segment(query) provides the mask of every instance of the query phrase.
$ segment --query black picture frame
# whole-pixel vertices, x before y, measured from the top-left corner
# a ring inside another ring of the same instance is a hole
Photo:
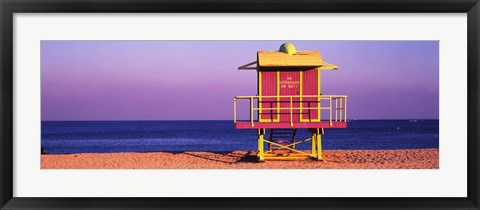
[[[0,0],[1,14],[1,54],[0,58],[1,70],[0,96],[1,100],[0,189],[0,209],[162,209],[348,209],[462,209],[479,209],[479,154],[480,150],[478,142],[479,132],[478,126],[479,62],[479,18],[480,8],[478,0],[384,0],[380,1],[376,0],[262,0],[249,1],[245,0],[89,0],[82,1],[75,0]],[[14,107],[13,98],[13,13],[84,13],[151,13],[155,12],[168,13],[199,13],[204,12],[221,13],[255,13],[259,12],[276,13],[281,12],[310,13],[364,13],[467,13],[468,37],[468,169],[468,180],[467,197],[463,198],[306,198],[40,198],[13,197],[13,113]]]

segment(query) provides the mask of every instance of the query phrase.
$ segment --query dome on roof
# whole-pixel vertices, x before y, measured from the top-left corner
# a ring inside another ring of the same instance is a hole
[[[285,43],[280,46],[279,51],[290,55],[295,54],[297,52],[295,46],[293,44],[289,43]]]

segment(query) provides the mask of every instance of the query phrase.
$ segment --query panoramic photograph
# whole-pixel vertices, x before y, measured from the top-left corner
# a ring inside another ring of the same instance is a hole
[[[65,40],[42,40],[41,45],[41,164],[41,169],[439,169],[439,41],[392,41],[270,40],[248,41],[227,40],[223,41]]]

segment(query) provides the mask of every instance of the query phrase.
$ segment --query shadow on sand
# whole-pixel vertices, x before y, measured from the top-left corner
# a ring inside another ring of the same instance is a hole
[[[170,152],[168,153],[177,154],[181,154],[188,155],[193,157],[205,159],[206,160],[219,162],[228,164],[243,163],[258,163],[258,160],[255,153],[253,152],[244,152],[240,153],[232,151],[214,152],[189,152],[185,151],[187,152]]]
[[[175,155],[185,155],[210,161],[213,161],[227,164],[244,163],[257,163],[259,162],[255,152],[249,151],[147,151],[143,152],[131,151],[137,153],[167,153]],[[43,147],[41,149],[41,155],[56,155],[56,154],[47,153]],[[59,153],[58,155],[80,154],[82,153]],[[130,151],[125,151],[128,152]]]

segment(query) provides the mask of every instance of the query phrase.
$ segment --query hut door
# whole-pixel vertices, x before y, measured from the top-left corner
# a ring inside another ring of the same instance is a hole
[[[277,71],[263,71],[259,73],[259,95],[264,97],[259,100],[259,106],[261,110],[259,112],[260,117],[259,118],[260,122],[278,122],[279,120],[278,109],[277,111],[278,106],[277,95],[278,97],[277,90]]]
[[[292,102],[292,106],[290,102],[290,97],[284,97],[280,98],[280,105],[281,111],[280,118],[280,122],[290,122],[292,117],[293,122],[299,122],[300,92],[300,73],[297,71],[281,71],[279,77],[279,90],[280,96],[294,96]],[[293,109],[293,114],[294,115],[290,116],[290,109],[291,105]]]
[[[302,72],[302,96],[315,96],[319,95],[320,88],[319,79],[319,74],[320,70],[316,69],[313,69]],[[320,121],[319,104],[320,106],[319,97],[302,97],[302,109],[301,122],[316,122]]]

